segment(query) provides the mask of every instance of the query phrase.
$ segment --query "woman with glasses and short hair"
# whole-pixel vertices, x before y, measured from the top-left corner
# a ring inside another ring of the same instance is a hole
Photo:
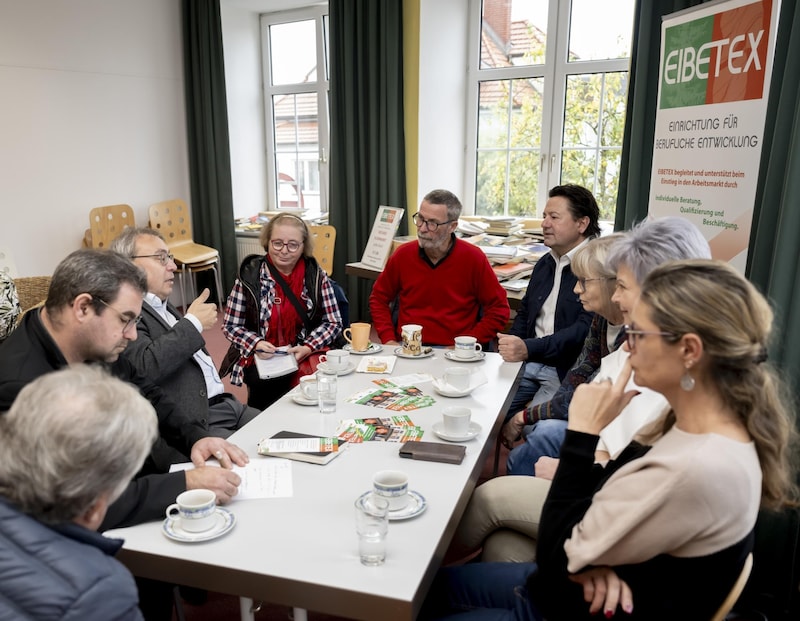
[[[329,347],[343,330],[342,319],[332,282],[313,256],[313,241],[306,223],[293,214],[282,214],[273,218],[261,229],[260,242],[267,254],[247,256],[243,261],[233,288],[228,298],[223,323],[223,332],[233,346],[221,370],[222,377],[231,371],[231,384],[240,385],[244,382],[248,389],[248,405],[263,410],[286,393],[294,383],[296,374],[261,380],[254,362],[254,356],[269,358],[281,347],[300,362],[314,352]]]
[[[557,470],[542,513],[536,563],[474,563],[442,570],[430,590],[430,600],[421,618],[485,619],[578,621],[625,612],[626,620],[710,619],[726,597],[753,546],[758,508],[778,509],[797,504],[794,452],[797,439],[792,400],[766,356],[774,316],[766,299],[734,267],[717,260],[686,260],[667,263],[653,270],[643,283],[640,297],[630,310],[630,327],[624,348],[630,355],[615,383],[610,380],[579,385],[570,404],[568,428]],[[614,420],[637,393],[626,386],[631,376],[640,385],[662,394],[671,407],[657,437],[644,442],[632,441],[615,460],[600,465],[593,459],[601,430]]]

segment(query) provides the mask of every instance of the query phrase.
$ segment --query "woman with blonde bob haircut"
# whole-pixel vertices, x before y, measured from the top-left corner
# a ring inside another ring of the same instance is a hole
[[[766,354],[774,316],[766,300],[741,274],[723,261],[688,260],[668,263],[653,270],[643,284],[640,299],[632,308],[624,346],[630,355],[618,379],[579,385],[570,404],[568,428],[559,464],[542,513],[536,563],[475,563],[443,569],[430,589],[431,597],[421,618],[452,618],[521,620],[578,621],[625,612],[625,619],[656,621],[676,619],[706,620],[712,617],[729,592],[753,546],[755,522],[760,507],[773,509],[798,503],[791,458],[797,439],[792,403]],[[662,393],[671,408],[660,426],[661,435],[645,444],[634,439],[615,460],[600,465],[593,460],[600,431],[618,416],[637,391],[625,389],[632,373],[638,385]]]

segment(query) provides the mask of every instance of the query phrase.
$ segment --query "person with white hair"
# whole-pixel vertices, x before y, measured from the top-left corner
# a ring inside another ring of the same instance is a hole
[[[113,558],[123,543],[96,533],[110,504],[119,496],[142,465],[159,433],[154,408],[133,386],[114,378],[100,368],[78,365],[41,376],[22,389],[9,411],[0,416],[0,436],[5,440],[0,456],[0,569],[0,618],[49,620],[90,619],[119,620],[141,620],[136,586],[128,570]]]

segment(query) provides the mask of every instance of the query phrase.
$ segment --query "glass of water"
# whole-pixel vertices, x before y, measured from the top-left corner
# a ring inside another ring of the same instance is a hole
[[[336,411],[337,392],[338,376],[337,371],[317,369],[317,383],[319,410],[322,413],[331,413]]]
[[[359,554],[361,563],[368,566],[376,566],[384,563],[386,555],[386,536],[388,532],[388,516],[389,504],[387,499],[371,493],[359,498],[355,503],[356,515],[356,529],[358,537]]]

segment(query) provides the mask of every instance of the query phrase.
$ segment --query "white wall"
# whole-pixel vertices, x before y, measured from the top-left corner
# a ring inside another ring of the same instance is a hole
[[[441,188],[450,190],[463,200],[466,193],[464,173],[465,165],[465,147],[468,29],[468,2],[464,0],[421,0],[420,7],[419,143],[418,197],[409,197],[410,205],[418,205],[424,195],[432,189]]]
[[[0,0],[0,218],[0,246],[11,250],[20,276],[50,274],[62,257],[80,247],[91,207],[119,203],[131,204],[138,224],[146,225],[148,204],[180,196],[190,201],[184,103],[180,0]]]
[[[221,12],[229,125],[232,175],[233,207],[235,217],[251,216],[268,209],[267,202],[266,157],[262,79],[259,17],[257,13],[222,3]]]

